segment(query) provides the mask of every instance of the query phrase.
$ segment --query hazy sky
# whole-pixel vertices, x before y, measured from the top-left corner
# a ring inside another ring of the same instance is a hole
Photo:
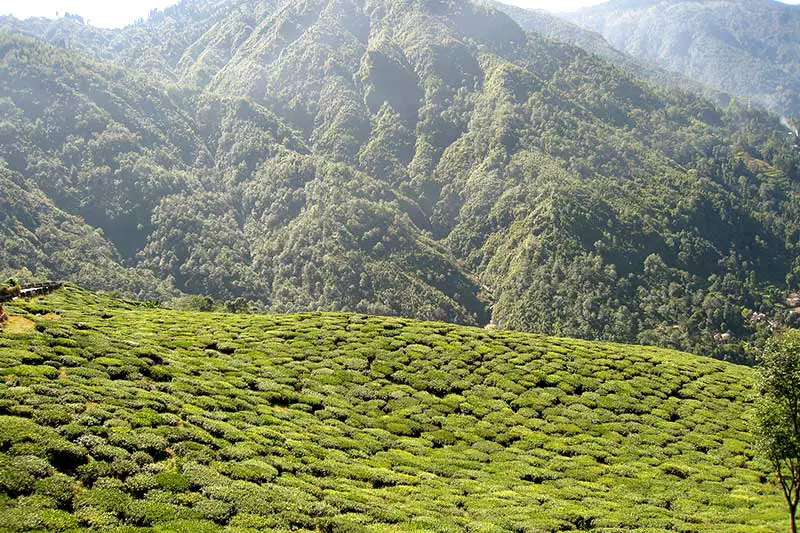
[[[55,17],[57,13],[62,16],[65,12],[81,15],[93,25],[103,27],[119,27],[133,22],[140,17],[146,17],[150,10],[156,8],[161,9],[177,2],[177,0],[0,0],[0,14],[12,14],[19,18],[27,18],[33,16]],[[526,7],[547,9],[553,11],[570,11],[585,6],[599,3],[603,0],[504,0],[508,3]],[[800,0],[786,0],[786,3],[799,4]]]

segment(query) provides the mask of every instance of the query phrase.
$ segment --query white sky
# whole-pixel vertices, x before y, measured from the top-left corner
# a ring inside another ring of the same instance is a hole
[[[57,12],[61,17],[66,12],[80,15],[93,25],[101,27],[120,27],[133,22],[141,17],[146,18],[151,9],[162,9],[177,2],[177,0],[0,0],[0,14],[4,15],[11,14],[22,19],[35,16],[55,17]],[[601,3],[603,0],[505,0],[506,3],[532,8],[539,8],[557,12],[572,11],[585,6]],[[782,0],[786,3],[799,4],[800,0]]]
[[[100,27],[120,27],[134,22],[139,18],[146,18],[152,9],[161,9],[177,3],[177,0],[0,0],[0,14],[6,15],[11,14],[18,18],[23,19],[36,16],[55,18],[57,13],[62,17],[66,12],[79,15],[93,25]]]

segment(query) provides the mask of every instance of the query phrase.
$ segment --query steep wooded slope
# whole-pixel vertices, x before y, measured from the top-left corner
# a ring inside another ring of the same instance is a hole
[[[0,17],[0,29],[36,37],[62,48],[78,51],[96,60],[113,62],[126,67],[187,85],[204,84],[225,64],[236,49],[262,19],[273,11],[280,1],[266,0],[233,1],[229,0],[184,0],[162,11],[154,10],[147,19],[117,30],[102,29],[91,26],[79,16],[66,16],[58,19],[36,18],[21,21],[9,16]]]
[[[345,308],[471,322],[486,322],[485,307],[476,300],[477,285],[409,220],[409,214],[421,220],[414,203],[368,175],[309,155],[305,143],[269,111],[251,101],[168,89],[126,69],[99,66],[32,40],[8,36],[2,42],[3,89],[9,111],[1,146],[9,168],[29,177],[61,209],[77,215],[100,229],[129,266],[142,264],[183,290],[225,298],[244,297],[276,309]],[[42,275],[70,276],[76,269],[42,270],[36,255],[21,253],[6,269],[22,264]],[[117,279],[97,273],[92,286],[114,289]],[[153,288],[136,292],[147,297],[168,295]]]
[[[0,166],[0,233],[0,254],[4,258],[2,268],[10,272],[22,273],[34,266],[40,278],[66,278],[82,283],[97,285],[100,280],[104,280],[101,285],[128,293],[142,296],[167,295],[176,292],[167,283],[161,282],[148,270],[127,268],[113,247],[98,230],[88,225],[83,219],[66,213],[58,208],[35,184],[4,166]],[[29,277],[34,274],[28,270]]]
[[[497,2],[494,5],[509,16],[525,30],[558,41],[570,44],[623,68],[635,77],[649,81],[656,85],[690,91],[701,94],[724,107],[728,106],[731,96],[673,71],[664,70],[653,63],[644,61],[615,48],[599,33],[580,26],[564,17],[539,9],[527,9]]]
[[[503,327],[593,338],[657,343],[743,361],[769,329],[768,320],[753,320],[762,311],[779,324],[796,319],[782,306],[788,292],[797,289],[798,174],[800,154],[774,117],[733,106],[724,112],[693,94],[652,86],[584,51],[525,32],[506,15],[488,6],[456,1],[312,0],[224,4],[230,12],[262,13],[246,31],[202,15],[222,5],[188,1],[146,23],[119,32],[116,38],[185,17],[197,22],[180,43],[197,58],[215,58],[192,83],[174,85],[189,74],[150,60],[147,76],[122,67],[97,63],[32,39],[6,36],[2,93],[12,118],[1,141],[9,167],[37,184],[62,209],[100,227],[129,266],[145,267],[185,291],[206,293],[224,299],[243,297],[271,310],[355,310],[478,323],[493,321]],[[83,119],[60,124],[66,104]],[[113,64],[124,66],[127,47],[120,47]],[[164,54],[180,66],[186,53]]]

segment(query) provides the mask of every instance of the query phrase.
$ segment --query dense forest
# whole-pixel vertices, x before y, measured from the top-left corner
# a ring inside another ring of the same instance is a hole
[[[268,311],[341,310],[441,320],[577,337],[663,345],[742,362],[750,361],[756,347],[775,328],[798,319],[786,298],[800,287],[798,236],[800,229],[800,152],[775,115],[734,103],[722,109],[691,92],[640,79],[634,71],[573,46],[527,31],[494,7],[455,0],[232,0],[210,2],[186,1],[122,30],[98,30],[73,17],[53,21],[0,19],[0,173],[4,194],[0,199],[0,275],[61,278],[164,302],[180,302],[182,292]]]
[[[720,90],[674,71],[666,69],[650,59],[632,55],[615,48],[600,33],[579,25],[568,19],[574,17],[570,14],[556,14],[540,9],[529,9],[494,1],[495,7],[508,15],[526,31],[536,33],[550,39],[570,44],[610,62],[623,69],[634,76],[660,86],[697,93],[702,95],[723,107],[727,107],[731,100],[731,95]]]

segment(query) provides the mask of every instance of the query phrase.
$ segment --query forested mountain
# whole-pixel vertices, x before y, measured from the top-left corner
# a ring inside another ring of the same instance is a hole
[[[600,33],[616,48],[644,61],[681,74],[717,89],[766,106],[783,115],[800,115],[800,7],[771,0],[717,0],[709,1],[681,0],[613,0],[567,15],[568,19],[587,29]]]
[[[526,31],[536,33],[551,39],[573,45],[623,68],[634,76],[661,86],[694,92],[703,95],[725,108],[730,102],[730,95],[677,73],[663,69],[650,62],[638,59],[613,47],[602,35],[571,22],[561,15],[556,15],[542,9],[527,9],[495,1],[494,5],[514,20]]]
[[[121,31],[93,30],[72,19],[52,22],[3,20],[0,41],[0,150],[9,178],[25,185],[13,190],[14,222],[3,228],[3,274],[26,267],[35,274],[67,278],[80,271],[87,286],[132,290],[141,297],[171,298],[175,289],[225,299],[243,298],[268,311],[345,310],[436,319],[590,338],[657,343],[741,361],[772,326],[795,319],[783,302],[800,281],[798,253],[800,154],[775,117],[735,105],[723,110],[690,93],[643,82],[629,72],[573,46],[529,33],[494,7],[456,0],[309,0],[186,2]],[[70,240],[36,239],[52,221],[64,219],[85,242],[98,242],[91,255],[78,254]],[[129,277],[123,282],[98,270],[96,255]],[[48,214],[26,220],[24,192]],[[45,262],[55,251],[75,261]]]
[[[96,29],[78,16],[66,16],[58,19],[34,18],[23,21],[10,17],[0,17],[0,27],[14,33],[21,33],[40,38],[60,47],[77,51],[96,60],[113,61],[122,66],[157,75],[167,80],[188,83],[204,82],[225,64],[235,50],[261,20],[272,12],[278,2],[271,0],[254,1],[228,0],[184,0],[162,11],[153,10],[148,19],[118,30]]]

